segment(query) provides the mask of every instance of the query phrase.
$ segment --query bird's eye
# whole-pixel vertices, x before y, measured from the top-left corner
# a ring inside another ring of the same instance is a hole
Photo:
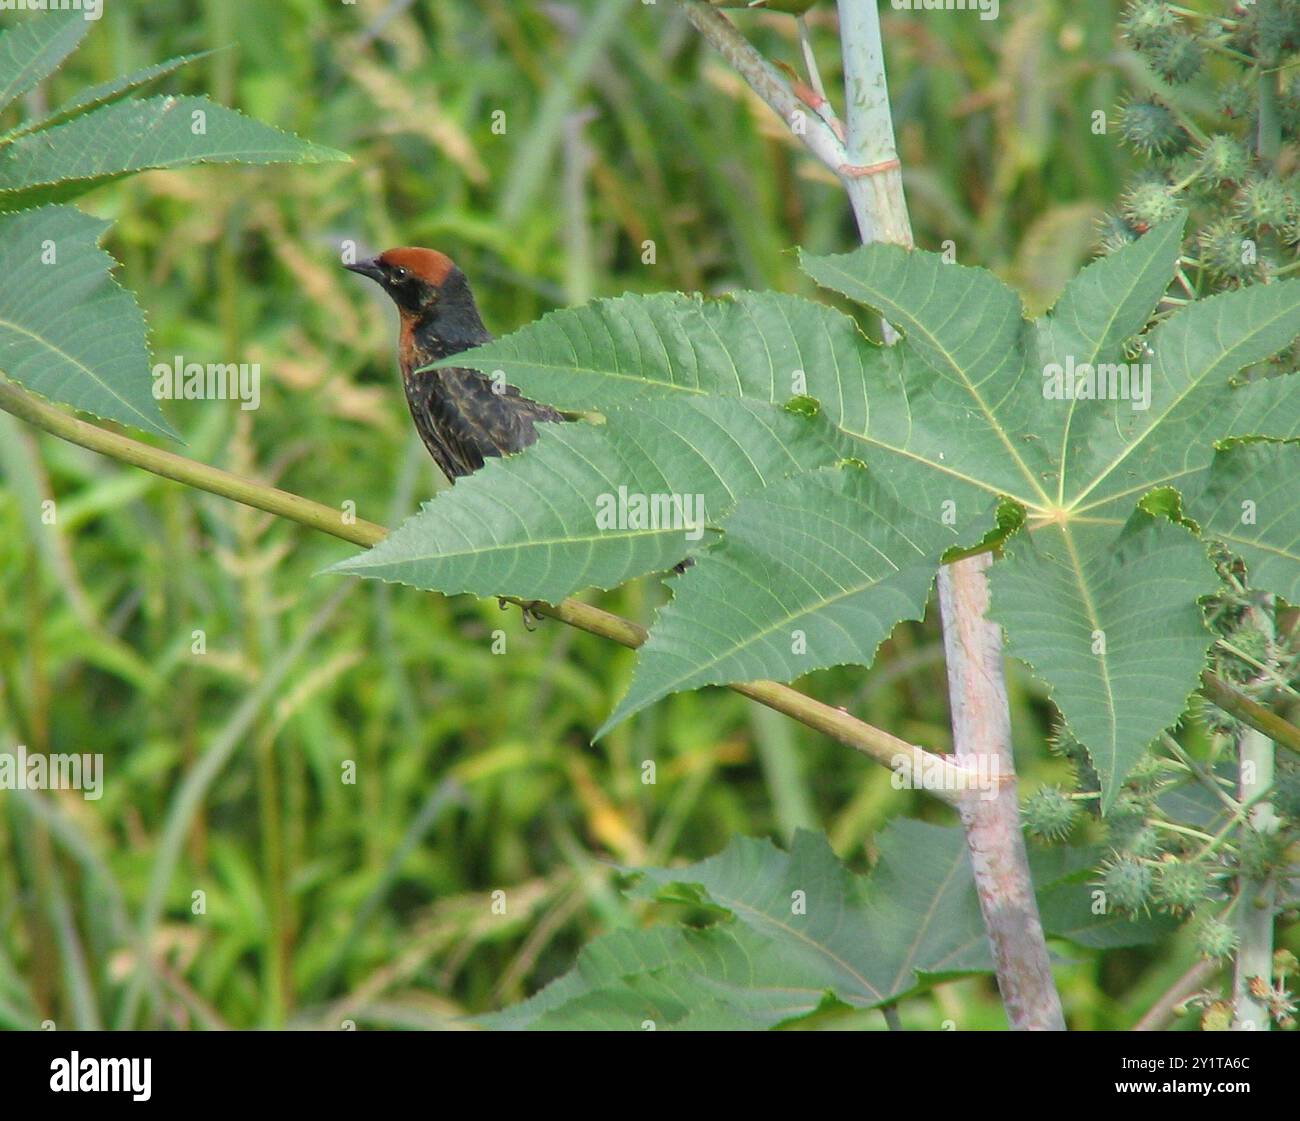
[[[402,281],[406,279],[408,275],[408,270],[404,267],[399,266],[393,270],[392,276],[395,281]]]

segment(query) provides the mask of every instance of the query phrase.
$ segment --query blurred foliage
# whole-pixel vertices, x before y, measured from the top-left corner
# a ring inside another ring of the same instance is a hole
[[[951,821],[936,802],[892,790],[886,771],[725,691],[674,697],[592,745],[588,739],[628,682],[630,655],[549,622],[532,633],[496,604],[312,577],[351,547],[38,437],[0,414],[0,743],[106,756],[105,795],[0,793],[0,1026],[123,1026],[454,1026],[453,1017],[519,999],[563,971],[594,933],[640,925],[645,910],[614,890],[611,865],[698,860],[738,833],[787,840],[799,825],[821,828],[850,866],[869,867],[875,831],[896,814]],[[355,157],[351,165],[153,172],[87,194],[79,205],[116,223],[106,244],[148,315],[156,361],[260,362],[262,408],[248,413],[232,402],[166,402],[191,456],[393,525],[442,483],[411,430],[394,373],[395,321],[379,294],[339,268],[341,246],[433,245],[450,253],[472,278],[489,325],[502,332],[563,304],[623,291],[771,289],[811,292],[789,249],[837,252],[855,241],[843,195],[665,1],[364,0],[349,6],[310,0],[163,0],[112,6],[78,53],[25,107],[31,113],[78,88],[180,53],[218,49],[164,82],[166,92],[200,94]],[[1090,253],[1094,220],[1117,196],[1129,159],[1114,139],[1090,132],[1090,113],[1115,106],[1133,59],[1116,44],[1117,3],[1034,0],[987,22],[970,13],[883,13],[898,135],[918,244],[996,269],[1039,311]],[[904,738],[944,750],[949,744],[941,646],[934,619],[898,629],[870,674],[828,671],[803,685]],[[1073,954],[1058,975],[1073,1028],[1127,1027],[1195,958],[1180,940],[1152,950]],[[1005,1025],[991,980],[948,984],[899,1010],[905,1027]],[[1045,751],[1049,706],[1012,671],[1013,726],[1028,787],[1062,781],[1068,767]],[[797,67],[796,21],[778,13],[733,13],[769,55]],[[839,78],[833,4],[806,16],[829,89]],[[652,580],[601,599],[612,609],[646,620],[663,594]],[[42,522],[45,499],[57,498],[57,523]],[[848,1026],[884,1027],[876,1012]]]

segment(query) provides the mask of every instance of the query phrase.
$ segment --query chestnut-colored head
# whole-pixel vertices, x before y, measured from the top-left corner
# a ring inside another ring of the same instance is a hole
[[[463,276],[449,257],[435,250],[416,247],[402,247],[390,249],[373,258],[344,266],[350,270],[371,278],[380,284],[404,313],[419,316],[433,309],[450,279],[463,280]]]

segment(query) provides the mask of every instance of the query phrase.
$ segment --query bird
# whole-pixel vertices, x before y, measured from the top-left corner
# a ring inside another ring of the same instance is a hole
[[[511,454],[533,445],[537,438],[536,423],[568,421],[557,409],[523,396],[516,387],[490,380],[478,371],[456,366],[423,371],[424,366],[491,341],[493,337],[484,325],[466,275],[441,251],[418,247],[398,247],[343,267],[378,282],[399,310],[399,366],[409,410],[426,448],[451,483],[480,469],[487,458]],[[694,563],[689,556],[672,568],[679,575]],[[525,604],[525,622],[529,620],[529,606]]]
[[[430,370],[421,368],[493,340],[484,324],[466,274],[439,250],[417,247],[397,247],[343,267],[378,282],[399,310],[398,362],[409,411],[428,452],[451,483],[480,469],[487,458],[516,453],[537,440],[536,423],[567,420],[558,410],[523,396],[515,387],[468,368],[446,367]]]

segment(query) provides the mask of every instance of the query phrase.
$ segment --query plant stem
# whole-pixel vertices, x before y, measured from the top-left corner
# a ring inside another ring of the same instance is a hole
[[[364,547],[372,547],[387,535],[384,527],[311,500],[151,446],[74,418],[0,377],[0,408],[59,438],[186,485],[254,507]],[[729,685],[733,690],[786,715],[892,769],[905,760],[912,773],[934,777],[932,794],[953,805],[958,792],[970,784],[972,776],[955,764],[783,684],[766,680]],[[570,597],[556,605],[526,603],[535,612],[627,647],[639,647],[648,633],[634,622]],[[505,596],[510,602],[525,606],[525,601]]]
[[[346,516],[345,512],[151,446],[68,415],[0,377],[0,409],[65,440],[161,476],[251,506],[367,547],[375,545],[387,534],[382,526]]]
[[[1243,875],[1239,878],[1236,923],[1240,941],[1234,972],[1234,1029],[1269,1031],[1271,1019],[1268,1003],[1252,994],[1252,983],[1271,985],[1274,917],[1276,908],[1276,882],[1272,876],[1258,879]],[[1243,802],[1256,791],[1268,789],[1273,783],[1274,745],[1266,736],[1252,729],[1245,729],[1238,740],[1242,772],[1240,791]],[[1279,825],[1270,802],[1263,799],[1250,809],[1247,827],[1263,834],[1273,833]]]
[[[839,7],[847,124],[844,163],[837,169],[848,195],[863,243],[883,242],[911,248],[914,243],[902,182],[901,165],[897,155],[877,6],[868,0],[840,0]]]
[[[1258,124],[1256,140],[1256,150],[1260,159],[1269,165],[1270,170],[1275,170],[1281,150],[1281,118],[1279,102],[1279,89],[1280,75],[1273,69],[1257,62]],[[1275,0],[1259,0],[1261,20],[1276,20],[1279,15]]]
[[[992,798],[985,791],[967,790],[958,799],[983,917],[992,947],[1000,991],[1012,1030],[1065,1030],[1065,1024],[1035,897],[1020,820],[1000,628],[986,618],[989,596],[986,572],[993,558],[985,553],[941,566],[938,579],[955,749],[960,757],[985,756],[999,782]],[[876,0],[838,0],[846,90],[848,170],[842,175],[864,241],[886,241],[912,248],[913,240],[895,145]],[[888,323],[884,323],[885,342],[897,340]]]
[[[1259,984],[1271,988],[1277,885],[1275,877],[1267,871],[1260,877],[1239,874],[1236,921],[1240,942],[1234,969],[1234,1029],[1268,1031],[1272,1025],[1268,1002],[1252,990]],[[1245,828],[1263,835],[1275,833],[1280,825],[1272,803],[1265,795],[1273,787],[1276,751],[1273,740],[1252,728],[1245,728],[1237,738],[1239,758],[1239,799],[1243,805],[1250,805]],[[1274,638],[1275,600],[1268,595],[1262,603],[1249,609],[1255,624],[1271,643]],[[1261,676],[1256,683],[1267,683],[1267,676]]]
[[[1064,1030],[1065,1026],[1031,880],[1020,819],[1010,736],[1010,714],[1006,691],[1000,628],[986,619],[989,591],[985,572],[993,559],[985,555],[942,567],[938,580],[946,654],[955,751],[960,756],[991,755],[990,772],[1000,778],[994,798],[970,791],[959,805],[982,913],[993,950],[998,983],[1012,1030]]]
[[[1202,959],[1194,963],[1133,1027],[1132,1031],[1161,1031],[1177,1018],[1177,1011],[1180,1005],[1199,990],[1206,986],[1222,966],[1218,961]]]

